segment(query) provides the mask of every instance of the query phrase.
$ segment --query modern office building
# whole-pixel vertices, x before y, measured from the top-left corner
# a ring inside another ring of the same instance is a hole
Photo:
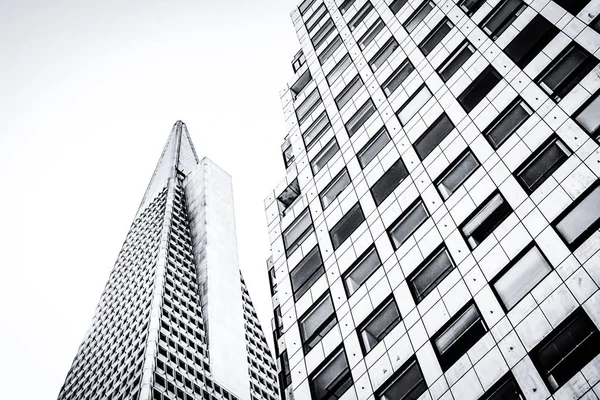
[[[600,0],[304,0],[291,15],[302,48],[293,61],[294,76],[280,95],[289,132],[282,147],[286,176],[265,202],[272,251],[268,264],[272,290],[278,371],[284,399],[451,400],[504,399],[600,399],[600,16]]]
[[[238,266],[231,177],[207,158],[198,159],[185,125],[179,120],[172,130],[96,310],[92,325],[75,358],[58,398],[62,400],[201,400],[225,399],[232,400],[279,400],[275,365]]]

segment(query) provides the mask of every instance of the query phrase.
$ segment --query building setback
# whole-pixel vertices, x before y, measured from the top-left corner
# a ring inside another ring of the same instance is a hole
[[[173,128],[96,310],[92,325],[79,349],[59,395],[58,400],[130,399],[135,400],[211,400],[215,399],[244,400],[279,400],[275,367],[266,340],[239,269],[237,251],[231,180],[230,176],[207,158],[198,159],[185,124],[178,120]]]
[[[281,96],[288,132],[282,147],[286,177],[265,200],[271,249],[268,265],[274,312],[273,327],[280,384],[283,399],[350,400],[600,399],[600,65],[600,0],[305,0],[290,14],[302,48],[292,62],[294,74]]]

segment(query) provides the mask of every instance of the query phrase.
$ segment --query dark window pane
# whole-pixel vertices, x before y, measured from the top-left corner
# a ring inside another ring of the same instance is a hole
[[[356,203],[341,219],[330,231],[330,234],[334,250],[336,249],[364,222],[365,218],[359,203]]]
[[[375,246],[370,246],[344,274],[344,278],[343,279],[348,297],[350,296],[381,266],[381,262],[377,252]]]
[[[394,14],[397,14],[400,10],[408,1],[409,0],[395,0],[391,3],[390,3],[389,7]]]
[[[426,131],[414,144],[415,149],[420,160],[424,160],[443,140],[454,128],[453,124],[444,112]]]
[[[335,31],[335,25],[330,17],[314,35],[311,40],[316,51],[326,40],[333,31]]]
[[[559,29],[538,13],[532,20],[505,48],[505,53],[521,68],[525,68],[550,42],[558,33]]]
[[[467,14],[469,16],[473,15],[485,2],[485,0],[460,0],[458,4]]]
[[[510,372],[503,377],[486,392],[479,400],[524,400],[525,398],[522,393],[517,383]]]
[[[466,39],[462,44],[458,46],[456,50],[446,59],[438,69],[439,74],[444,82],[448,81],[473,54],[474,54],[475,50],[474,46]]]
[[[567,11],[574,15],[576,15],[591,1],[589,0],[555,0],[553,1],[562,7]]]
[[[315,12],[306,20],[305,25],[309,35],[312,31],[319,23],[324,17],[328,15],[327,8],[326,10],[325,4],[321,4]]]
[[[460,156],[452,163],[448,169],[441,174],[439,178],[437,178],[435,183],[443,199],[447,199],[453,193],[476,171],[480,164],[472,152],[470,150]]]
[[[454,25],[449,21],[447,17],[444,17],[442,20],[432,31],[421,43],[419,47],[424,54],[427,55],[443,40],[446,35],[450,32]]]
[[[329,141],[317,155],[310,161],[311,167],[313,174],[317,174],[340,149],[335,138],[334,138]]]
[[[348,22],[348,28],[349,28],[351,32],[355,30],[358,25],[362,22],[371,11],[373,7],[370,1],[367,1],[360,10],[358,10],[354,17],[353,17],[351,21]]]
[[[591,28],[598,33],[600,33],[600,14],[589,24],[590,28]]]
[[[369,64],[374,72],[375,71],[384,64],[392,53],[400,46],[394,37],[391,37],[381,48],[373,57],[369,62]]]
[[[422,201],[420,199],[409,207],[387,230],[392,242],[394,249],[398,249],[428,218],[429,214]]]
[[[393,375],[391,379],[376,391],[375,399],[380,400],[414,400],[420,398],[421,395],[427,391],[427,385],[424,379],[418,363],[416,357],[413,356]]]
[[[303,134],[303,140],[308,151],[331,126],[327,113],[324,110],[316,119],[306,130]]]
[[[299,9],[301,15],[304,15],[306,12],[312,5],[315,1],[316,0],[305,0],[300,4]]]
[[[402,83],[410,74],[414,69],[414,65],[409,61],[411,60],[406,59],[390,76],[382,85],[382,88],[387,96],[391,95]]]
[[[352,376],[350,370],[343,347],[336,351],[333,356],[323,362],[311,376],[309,381],[311,392],[311,398],[315,400],[332,400],[337,399],[343,395],[353,384]]]
[[[441,281],[453,270],[455,266],[446,248],[443,246],[432,252],[414,272],[407,279],[411,292],[417,304],[425,298],[430,292],[434,290]]]
[[[458,100],[467,113],[473,110],[479,103],[501,80],[501,76],[491,64],[483,70],[480,74],[463,92],[458,98]]]
[[[403,25],[409,34],[413,32],[416,28],[434,8],[434,4],[430,1],[426,0],[420,5],[406,21]]]
[[[339,35],[337,35],[325,48],[318,56],[319,61],[322,66],[333,54],[339,47],[342,43],[342,41]]]
[[[350,119],[345,125],[345,126],[350,137],[352,137],[364,124],[373,114],[375,111],[375,107],[371,99],[368,99],[357,111]]]
[[[600,137],[600,89],[595,95],[591,97],[589,101],[584,104],[573,116],[573,117],[585,131],[598,140]]]
[[[510,137],[529,117],[533,112],[531,108],[519,97],[502,111],[500,115],[484,130],[483,134],[494,149],[498,149],[502,143]]]
[[[342,15],[354,4],[356,0],[346,0],[340,5],[339,9]]]
[[[364,50],[377,36],[382,30],[386,26],[381,19],[382,18],[378,18],[359,40],[357,42],[360,48]]]
[[[309,290],[312,285],[325,273],[318,245],[310,251],[290,273],[291,284],[294,295],[294,299],[298,299]]]
[[[305,315],[300,318],[299,323],[300,332],[303,345],[304,352],[307,353],[319,343],[320,341],[337,323],[336,316],[331,296],[328,293],[327,296],[319,300],[307,311]]]
[[[467,218],[460,228],[467,242],[471,249],[475,248],[484,240],[509,216],[512,211],[511,207],[504,199],[498,191],[489,196],[476,211]]]
[[[289,207],[300,195],[300,189],[297,177],[289,184],[277,198],[279,205],[280,211],[283,211]]]
[[[484,19],[480,25],[485,32],[494,40],[498,38],[506,29],[526,7],[526,4],[519,0],[503,0],[492,10],[486,19]]]
[[[377,155],[390,141],[391,139],[386,129],[384,127],[373,136],[363,147],[362,149],[357,152],[358,161],[362,168],[366,167]]]
[[[600,226],[600,186],[596,180],[596,184],[591,187],[585,192],[566,210],[552,224],[571,250],[574,250],[592,235]]]
[[[341,110],[363,86],[363,83],[359,75],[356,75],[350,82],[335,99],[337,107]]]
[[[368,353],[375,346],[401,321],[399,310],[392,296],[390,298],[384,301],[361,325],[357,330],[358,330],[361,340],[362,349],[364,354]]]
[[[568,147],[556,136],[552,136],[549,141],[542,144],[539,149],[530,156],[514,173],[526,192],[531,193],[536,189],[564,163],[572,153]]]
[[[283,149],[283,155],[285,167],[288,168],[293,162],[295,158],[291,144],[287,144],[286,146],[288,146]]]
[[[376,205],[380,205],[395,189],[408,175],[408,172],[401,158],[392,165],[371,188],[370,190],[372,194]]]

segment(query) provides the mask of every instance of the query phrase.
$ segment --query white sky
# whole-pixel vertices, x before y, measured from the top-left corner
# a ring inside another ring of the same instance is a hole
[[[100,0],[16,1],[0,0],[0,183],[3,193],[0,199],[0,383],[3,399],[55,399],[78,347],[89,327],[96,305],[173,123],[180,118],[186,123],[199,156],[208,156],[233,176],[241,267],[264,329],[269,337],[271,312],[265,261],[270,251],[262,200],[285,175],[280,149],[286,130],[278,94],[292,76],[290,61],[299,48],[289,14],[299,0],[202,0],[170,1]]]

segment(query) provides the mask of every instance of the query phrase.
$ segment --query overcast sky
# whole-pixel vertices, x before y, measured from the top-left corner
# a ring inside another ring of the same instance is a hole
[[[3,399],[55,399],[77,350],[89,326],[98,301],[173,123],[180,118],[186,123],[198,154],[212,159],[233,176],[241,267],[265,332],[270,337],[271,310],[265,263],[270,251],[262,201],[285,175],[280,149],[286,130],[278,94],[292,76],[291,60],[299,47],[289,15],[298,0],[219,0],[155,1],[112,0],[0,1],[0,182],[3,194],[0,198],[0,271],[0,383]]]

